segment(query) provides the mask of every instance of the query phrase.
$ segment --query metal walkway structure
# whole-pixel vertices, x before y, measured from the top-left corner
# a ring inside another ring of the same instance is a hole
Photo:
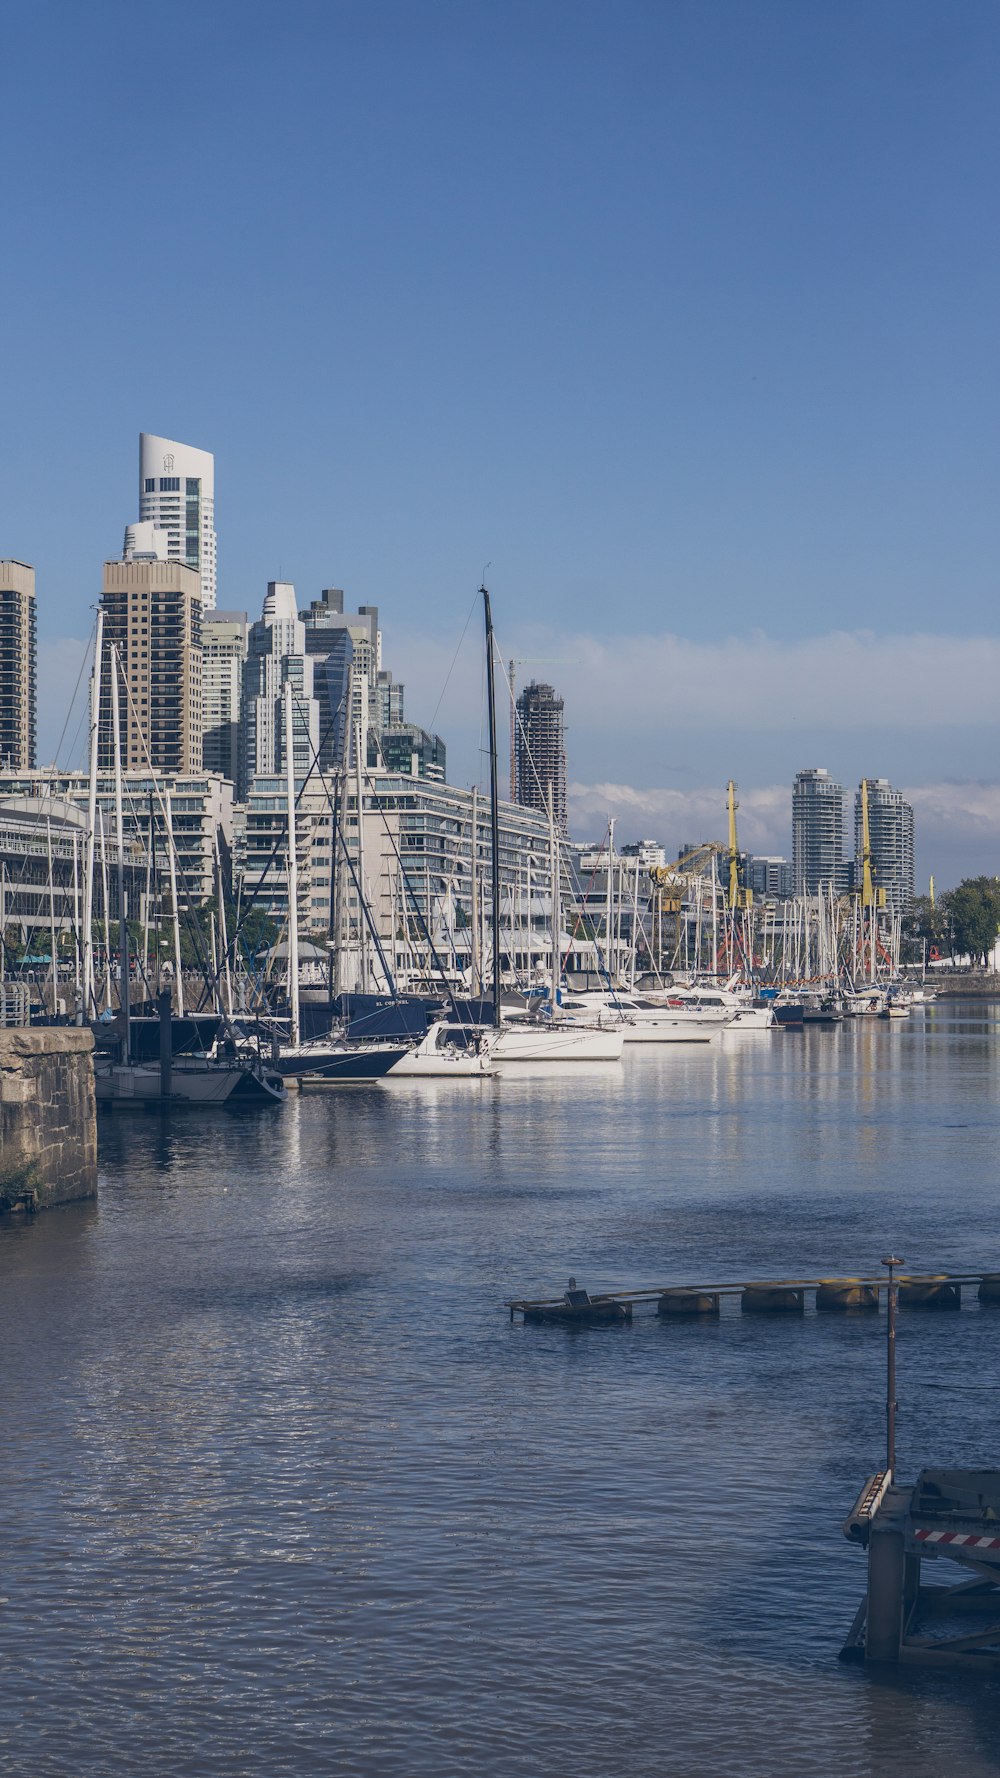
[[[843,1527],[846,1538],[867,1548],[869,1585],[840,1655],[842,1660],[918,1664],[986,1673],[1000,1673],[1000,1471],[924,1468],[912,1489],[894,1484],[889,1471],[870,1476]],[[929,1559],[954,1563],[963,1577],[949,1584],[923,1585],[922,1566]],[[990,1622],[969,1628],[969,1617],[984,1613]]]

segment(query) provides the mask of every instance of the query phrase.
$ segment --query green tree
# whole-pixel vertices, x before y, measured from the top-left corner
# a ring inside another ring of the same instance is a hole
[[[951,947],[951,921],[947,907],[940,899],[932,903],[930,896],[915,896],[902,922],[902,934],[911,944],[919,961],[925,944],[928,954],[936,950],[940,956],[948,955]]]
[[[1000,878],[982,876],[965,880],[942,898],[952,929],[954,951],[986,964],[988,955],[1000,934]]]

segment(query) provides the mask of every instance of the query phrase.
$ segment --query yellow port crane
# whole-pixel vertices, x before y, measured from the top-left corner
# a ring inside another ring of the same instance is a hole
[[[685,895],[691,893],[693,881],[703,874],[713,858],[724,856],[728,850],[725,844],[713,840],[686,851],[669,865],[650,868],[649,877],[653,892],[652,899],[653,928],[661,966],[666,955],[672,954],[675,960],[681,944],[681,921]]]
[[[746,909],[752,906],[753,897],[752,892],[741,879],[741,860],[738,848],[736,814],[739,805],[736,800],[736,783],[730,779],[727,784],[729,835],[728,851],[729,863],[728,904],[731,909]]]
[[[860,788],[861,796],[862,836],[862,879],[860,891],[862,907],[883,909],[886,905],[886,890],[876,886],[875,878],[877,873],[876,868],[873,864],[871,850],[867,779],[862,779]]]

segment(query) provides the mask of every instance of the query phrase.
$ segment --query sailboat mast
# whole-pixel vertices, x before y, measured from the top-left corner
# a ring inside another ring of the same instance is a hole
[[[96,1012],[96,999],[93,948],[93,911],[96,852],[96,813],[99,727],[103,641],[103,611],[99,609],[97,615],[92,691],[88,797],[88,820],[84,874],[83,959],[83,993],[79,1023],[86,1023]]]
[[[289,1043],[294,1050],[300,1041],[300,1023],[298,949],[297,866],[296,848],[292,691],[291,683],[286,681],[284,711],[287,819],[288,830],[288,990],[290,1017]]]
[[[472,805],[471,826],[472,830],[471,853],[471,889],[470,990],[473,997],[477,996],[480,990],[479,975],[478,931],[479,911],[478,869],[478,791],[475,785],[472,790]]]
[[[50,959],[52,1016],[54,1022],[57,1012],[58,968],[56,930],[55,902],[51,826],[51,816],[47,813],[46,820],[47,864],[48,874],[50,929]]]
[[[368,928],[363,916],[362,899],[367,896],[364,826],[364,794],[362,748],[367,742],[360,719],[356,728],[355,757],[355,795],[357,815],[357,864],[359,911],[359,927],[358,932],[360,987],[361,993],[368,993],[370,984],[370,968]]]
[[[608,854],[606,888],[605,933],[605,964],[609,988],[613,985],[614,971],[613,956],[614,946],[613,923],[613,872],[615,819],[612,815],[609,819],[608,836]]]
[[[170,786],[166,786],[164,792],[164,802],[169,876],[173,923],[176,983],[177,989],[177,1013],[181,1018],[185,1014],[180,936],[180,926],[177,891],[176,861],[172,817],[172,794]]]
[[[551,893],[551,962],[550,1011],[552,1018],[556,1017],[558,1004],[561,956],[560,951],[560,882],[559,859],[554,816],[553,787],[550,780],[547,788]]]
[[[73,917],[74,939],[74,984],[78,1006],[81,986],[80,914],[79,852],[77,835],[74,831],[72,838],[73,868]],[[0,921],[0,968],[2,968],[2,921]]]
[[[117,647],[113,645],[110,658],[115,800],[116,840],[118,853],[117,878],[119,913],[119,998],[122,1021],[122,1060],[127,1063],[131,1060],[130,1031],[129,952],[124,863],[124,837],[123,826],[121,741],[119,695],[119,657]]]
[[[483,585],[480,590],[483,595],[486,649],[488,718],[490,763],[492,929],[492,990],[494,1025],[499,1029],[501,1000],[500,973],[500,875],[498,773],[494,669],[494,642],[490,598],[487,588]]]

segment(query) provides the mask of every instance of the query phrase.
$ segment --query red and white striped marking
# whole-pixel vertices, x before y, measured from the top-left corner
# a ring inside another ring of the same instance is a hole
[[[915,1529],[915,1540],[935,1544],[959,1546],[987,1550],[1000,1549],[1000,1537],[988,1537],[944,1531],[934,1531],[926,1529]]]

